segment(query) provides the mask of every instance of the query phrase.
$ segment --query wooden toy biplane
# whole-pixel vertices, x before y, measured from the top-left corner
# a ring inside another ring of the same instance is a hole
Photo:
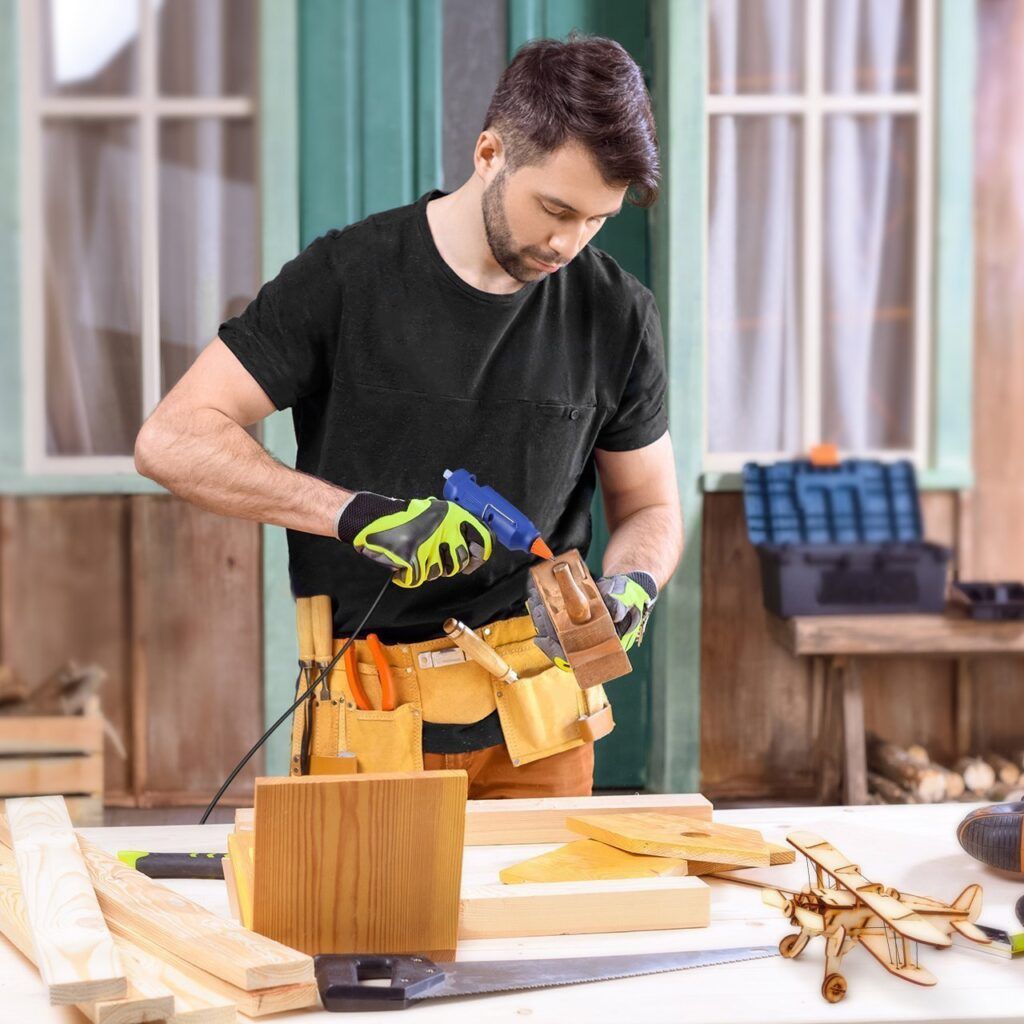
[[[916,944],[921,943],[939,948],[951,946],[950,932],[954,930],[974,942],[987,943],[991,941],[974,923],[981,911],[982,891],[978,884],[968,885],[952,904],[902,892],[866,880],[855,865],[829,843],[813,833],[798,831],[788,835],[786,840],[805,856],[815,872],[815,882],[799,892],[764,886],[762,901],[783,911],[801,931],[784,937],[778,946],[783,957],[798,957],[813,936],[822,935],[827,943],[822,995],[830,1002],[839,1002],[847,992],[847,981],[839,971],[842,958],[858,942],[893,975],[923,986],[936,985],[937,978],[918,963]]]

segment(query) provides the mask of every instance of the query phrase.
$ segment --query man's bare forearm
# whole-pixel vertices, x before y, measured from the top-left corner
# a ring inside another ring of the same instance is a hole
[[[352,492],[283,465],[262,448],[243,427],[218,410],[206,408],[192,411],[183,417],[154,416],[143,428],[136,444],[136,464],[139,472],[151,478],[181,498],[218,514],[256,520],[318,535],[335,536],[337,514]]]
[[[638,570],[651,573],[660,589],[667,582],[677,565],[682,552],[682,524],[677,506],[668,505],[653,505],[639,509],[626,517],[612,529],[603,560],[603,574],[607,576]]]

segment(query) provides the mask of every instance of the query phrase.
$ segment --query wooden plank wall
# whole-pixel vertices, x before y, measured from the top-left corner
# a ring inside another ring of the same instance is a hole
[[[978,48],[974,144],[975,208],[974,466],[977,483],[965,506],[963,540],[963,579],[1024,580],[1024,296],[1024,106],[1020,101],[1024,90],[1024,6],[1019,0],[982,0],[976,7]],[[990,658],[974,667],[974,741],[978,748],[1024,747],[1024,661]]]
[[[703,546],[702,690],[701,694],[702,792],[713,800],[815,801],[819,765],[814,755],[812,738],[819,715],[820,688],[813,687],[809,662],[791,656],[770,636],[763,606],[757,556],[746,534],[740,493],[718,493],[705,496]],[[908,659],[889,659],[863,665],[866,725],[900,742],[923,741],[931,744],[940,756],[953,753],[953,671],[950,663]],[[951,545],[955,527],[955,497],[945,492],[923,496],[928,538]]]
[[[123,761],[107,741],[105,783],[108,804],[148,806],[204,803],[263,729],[259,526],[215,516],[166,496],[0,497],[0,659],[31,685],[46,678],[70,659],[100,664],[110,675],[102,698],[104,710],[126,742],[129,758]],[[224,798],[233,804],[252,801],[252,779],[263,769],[258,755]]]

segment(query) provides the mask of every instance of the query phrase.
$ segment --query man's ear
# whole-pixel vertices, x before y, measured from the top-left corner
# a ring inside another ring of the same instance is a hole
[[[476,175],[480,178],[485,186],[491,182],[505,166],[506,160],[506,151],[500,135],[494,129],[485,129],[478,137],[474,152],[474,166]]]

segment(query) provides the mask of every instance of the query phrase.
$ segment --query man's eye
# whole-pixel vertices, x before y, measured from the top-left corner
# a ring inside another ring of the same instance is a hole
[[[566,215],[566,211],[559,211],[553,210],[541,204],[546,213],[554,217],[561,219]]]

